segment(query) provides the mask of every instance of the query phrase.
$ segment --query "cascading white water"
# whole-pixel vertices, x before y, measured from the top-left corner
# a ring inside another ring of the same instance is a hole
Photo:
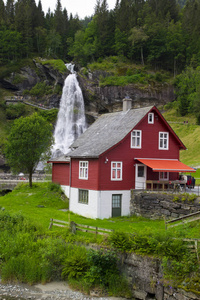
[[[69,151],[69,147],[74,141],[78,137],[86,130],[86,122],[85,115],[84,102],[83,95],[74,71],[74,65],[70,64],[66,64],[66,67],[70,70],[71,74],[67,76],[64,84],[57,121],[54,133],[54,138],[55,142],[53,146],[52,152],[54,158],[62,154],[67,154]]]

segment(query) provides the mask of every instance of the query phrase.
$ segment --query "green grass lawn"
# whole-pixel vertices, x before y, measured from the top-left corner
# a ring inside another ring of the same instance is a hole
[[[164,234],[165,230],[165,224],[163,219],[159,220],[151,220],[141,217],[134,216],[105,219],[101,220],[96,218],[96,220],[83,217],[72,213],[68,211],[68,199],[55,189],[53,184],[47,182],[41,183],[34,184],[32,189],[27,185],[29,184],[22,183],[11,192],[4,196],[0,197],[0,207],[11,214],[21,214],[31,220],[43,232],[50,233],[49,229],[50,218],[52,218],[64,221],[74,221],[75,223],[93,226],[135,234]],[[189,225],[183,225],[169,229],[170,232],[175,236],[183,236],[196,238],[200,238],[200,224],[196,221],[194,227],[193,223]],[[53,226],[51,230],[52,234],[59,234],[67,229]],[[81,236],[90,237],[94,236],[93,234],[78,232],[77,235]],[[98,236],[98,241],[102,241],[102,236]]]

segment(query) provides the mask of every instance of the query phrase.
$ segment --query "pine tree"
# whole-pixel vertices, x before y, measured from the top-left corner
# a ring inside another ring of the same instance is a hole
[[[0,0],[0,26],[4,25],[5,21],[5,8],[4,1],[2,0]]]
[[[14,24],[14,0],[7,0],[6,5],[5,13],[6,15],[6,23],[10,26],[12,24]]]

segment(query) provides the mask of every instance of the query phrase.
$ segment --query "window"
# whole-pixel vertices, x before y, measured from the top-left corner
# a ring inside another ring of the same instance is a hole
[[[149,113],[148,116],[148,123],[150,124],[154,124],[154,113]]]
[[[121,207],[121,194],[113,194],[112,197],[112,206],[113,208],[117,208]]]
[[[144,177],[145,175],[144,170],[144,166],[138,166],[138,175],[136,176],[140,177]]]
[[[79,179],[88,179],[88,161],[79,161]]]
[[[111,162],[111,180],[122,180],[122,162]]]
[[[169,136],[168,132],[159,132],[159,149],[164,150],[168,150],[168,145],[169,141],[168,143]]]
[[[142,131],[140,130],[133,130],[131,133],[131,148],[141,148],[141,141]]]
[[[88,190],[80,190],[79,188],[79,200],[78,201],[79,203],[88,204]]]
[[[169,180],[169,172],[159,172],[159,180]]]

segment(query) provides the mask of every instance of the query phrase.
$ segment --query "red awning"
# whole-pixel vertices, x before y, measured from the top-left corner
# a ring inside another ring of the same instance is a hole
[[[192,172],[196,172],[196,170],[188,166],[177,160],[173,159],[145,159],[141,158],[137,159],[137,160],[149,167],[155,172]]]

